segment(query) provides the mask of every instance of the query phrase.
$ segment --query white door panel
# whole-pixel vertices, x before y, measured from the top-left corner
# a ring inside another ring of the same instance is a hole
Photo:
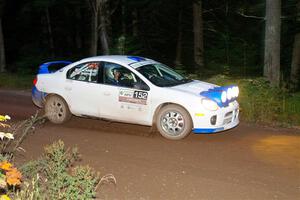
[[[101,117],[109,119],[127,122],[131,122],[141,124],[150,125],[150,111],[151,107],[150,102],[150,96],[149,91],[143,91],[129,88],[107,85],[102,85],[101,92],[102,95],[101,100],[101,104],[100,113]]]
[[[66,80],[66,83],[64,88],[69,104],[70,109],[73,114],[82,115],[92,116],[95,117],[99,117],[100,112],[99,107],[101,95],[100,88],[101,90],[101,86],[100,84],[87,82],[72,80]]]

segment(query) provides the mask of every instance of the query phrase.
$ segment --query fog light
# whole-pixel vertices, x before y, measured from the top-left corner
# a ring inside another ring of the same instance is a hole
[[[216,125],[217,117],[216,115],[215,115],[211,117],[210,121],[211,125]]]

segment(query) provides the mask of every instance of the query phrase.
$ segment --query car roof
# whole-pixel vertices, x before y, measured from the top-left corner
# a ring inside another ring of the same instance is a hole
[[[130,66],[131,65],[137,63],[150,62],[148,61],[154,62],[156,61],[146,58],[137,56],[119,55],[106,55],[104,56],[98,56],[86,58],[81,60],[82,61],[86,62],[93,61],[103,61],[116,63],[118,64]]]

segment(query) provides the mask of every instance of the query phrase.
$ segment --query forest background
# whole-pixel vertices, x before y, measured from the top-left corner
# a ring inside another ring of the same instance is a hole
[[[279,120],[278,116],[286,115],[284,121],[300,124],[300,96],[299,92],[300,40],[300,1],[296,0],[241,0],[125,0],[0,0],[0,77],[0,87],[11,85],[18,87],[31,86],[31,80],[41,63],[56,60],[68,60],[73,61],[90,56],[110,54],[138,55],[154,59],[166,64],[173,68],[198,79],[208,80],[218,84],[226,84],[232,82],[237,82],[242,90],[240,101],[245,114],[251,110],[251,120],[274,121]],[[275,111],[259,117],[259,112],[265,111],[266,106]]]

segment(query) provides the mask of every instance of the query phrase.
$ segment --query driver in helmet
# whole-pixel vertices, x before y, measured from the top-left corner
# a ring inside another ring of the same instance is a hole
[[[117,68],[113,68],[115,69],[112,69],[113,79],[111,81],[112,84],[115,85],[120,85],[121,87],[122,83],[122,75],[121,71]]]

